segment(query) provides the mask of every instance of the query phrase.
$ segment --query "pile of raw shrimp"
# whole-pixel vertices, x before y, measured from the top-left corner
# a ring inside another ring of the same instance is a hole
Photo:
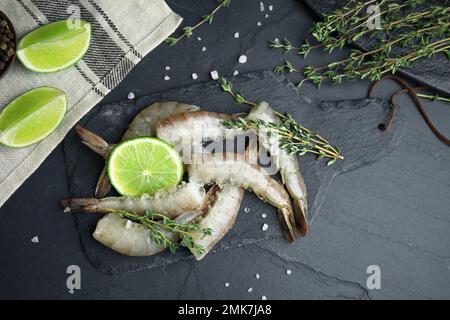
[[[96,198],[87,198],[63,200],[62,205],[72,211],[80,211],[105,213],[104,217],[98,221],[93,237],[106,246],[120,253],[130,256],[150,256],[166,249],[163,244],[158,244],[149,237],[148,230],[136,223],[111,213],[111,210],[123,210],[140,214],[150,211],[155,211],[177,221],[194,221],[201,229],[208,228],[213,229],[212,236],[204,237],[200,233],[194,240],[204,248],[204,252],[191,251],[197,260],[203,259],[233,226],[237,217],[245,189],[253,192],[262,200],[276,207],[282,232],[289,242],[293,242],[299,232],[303,237],[308,231],[306,189],[296,157],[281,149],[275,137],[253,132],[259,142],[259,146],[269,152],[276,170],[282,176],[282,183],[278,182],[263,168],[258,165],[258,143],[249,143],[245,153],[225,152],[206,152],[201,147],[199,153],[193,152],[185,163],[187,179],[173,189],[160,191],[153,195],[144,195],[140,197],[105,197],[111,188],[106,165],[101,174],[96,189]],[[184,150],[188,147],[194,150],[205,141],[221,141],[244,134],[240,129],[225,128],[222,121],[243,117],[248,120],[260,119],[269,122],[277,122],[281,120],[266,102],[262,102],[253,107],[247,115],[233,115],[203,111],[196,106],[175,102],[159,102],[151,105],[140,112],[131,123],[123,136],[123,140],[144,136],[158,137],[173,146],[177,150]],[[113,147],[96,134],[78,126],[77,132],[84,144],[107,159]],[[175,234],[168,234],[175,241],[180,238]]]

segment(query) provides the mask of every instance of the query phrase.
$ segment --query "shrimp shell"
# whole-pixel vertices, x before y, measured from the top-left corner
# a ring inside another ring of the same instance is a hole
[[[110,197],[101,199],[91,198],[70,199],[61,201],[61,205],[66,208],[70,208],[73,211],[80,211],[108,213],[112,210],[122,210],[134,212],[141,215],[147,211],[156,211],[171,218],[176,217],[185,212],[192,211],[201,210],[205,199],[205,191],[202,185],[194,183],[184,183],[170,190],[157,192],[154,196],[145,195],[138,197]]]
[[[201,229],[210,228],[214,231],[211,236],[205,236],[199,231],[193,235],[193,239],[197,244],[202,246],[205,250],[204,254],[199,254],[196,250],[190,249],[196,260],[198,261],[204,258],[213,248],[229,231],[233,226],[236,220],[244,193],[244,189],[226,183],[221,189],[214,194],[215,200],[208,210],[204,217],[200,217],[197,223]]]
[[[141,257],[154,255],[166,249],[166,247],[162,244],[158,244],[151,239],[149,230],[141,225],[112,213],[107,215],[98,221],[93,237],[99,242],[115,251],[128,256],[132,256]],[[199,213],[195,212],[189,212],[181,215],[174,220],[180,223],[188,223],[195,220],[198,217]],[[174,241],[178,240],[179,236],[178,234],[170,232],[162,228],[156,227],[169,238]]]
[[[224,139],[228,135],[233,136],[243,131],[240,130],[235,130],[236,132],[230,129],[225,128],[222,124],[223,121],[237,118],[241,115],[233,115],[221,113],[204,111],[199,111],[194,113],[184,113],[161,120],[157,125],[156,133],[157,137],[174,146],[184,146],[189,145],[200,146],[203,141],[211,140],[215,141]]]
[[[296,239],[295,224],[289,195],[282,185],[268,175],[264,169],[257,165],[249,164],[244,155],[232,153],[216,153],[214,154],[208,154],[196,155],[192,164],[188,164],[188,170],[190,181],[197,183],[206,184],[214,182],[219,185],[230,184],[241,187],[253,192],[261,199],[269,203],[277,208],[284,233],[290,243]]]
[[[270,153],[275,165],[281,176],[284,184],[293,199],[293,208],[297,226],[301,235],[304,236],[308,233],[307,202],[307,189],[299,167],[298,161],[295,155],[291,155],[280,147],[276,136],[269,137],[261,132],[258,135],[261,143]],[[259,119],[268,122],[280,122],[279,118],[271,108],[267,102],[260,102],[251,110],[246,119],[251,120]]]
[[[130,139],[141,136],[156,136],[156,126],[159,121],[179,114],[197,111],[201,108],[196,106],[178,102],[157,102],[139,112],[130,124],[127,130],[123,135],[122,140]]]

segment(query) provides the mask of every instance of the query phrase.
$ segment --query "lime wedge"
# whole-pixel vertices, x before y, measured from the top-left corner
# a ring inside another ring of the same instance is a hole
[[[82,58],[89,48],[91,36],[91,24],[84,21],[71,19],[55,22],[41,27],[31,32],[21,39],[18,45],[17,52],[17,56],[24,66],[29,69],[36,72],[46,73],[55,72],[69,67],[75,64]]]
[[[50,87],[40,87],[27,92],[23,94],[8,104],[0,114],[0,144],[12,147],[24,147],[35,143],[45,138],[57,128],[61,122],[67,110],[67,97],[65,93],[58,89]]]
[[[110,156],[108,162],[108,172],[111,183],[120,194],[128,196],[138,196],[144,194],[152,194],[159,190],[163,190],[176,185],[181,181],[183,174],[183,163],[177,151],[168,144],[157,138],[145,137],[139,137],[124,142],[115,147]]]

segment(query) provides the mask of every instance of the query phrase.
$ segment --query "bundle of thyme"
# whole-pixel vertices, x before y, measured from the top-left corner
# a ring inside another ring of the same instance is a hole
[[[440,53],[446,54],[450,59],[450,6],[432,6],[420,12],[419,7],[425,0],[410,0],[399,2],[395,0],[370,0],[366,2],[351,0],[346,6],[327,15],[323,21],[315,23],[312,30],[312,35],[318,43],[312,44],[307,40],[300,46],[293,45],[291,41],[276,39],[270,42],[269,47],[276,49],[281,49],[287,52],[294,50],[300,55],[306,57],[310,51],[316,48],[322,48],[325,52],[330,53],[337,49],[341,49],[347,44],[351,44],[364,36],[376,37],[381,44],[367,52],[356,49],[352,49],[348,58],[332,62],[322,66],[308,66],[302,69],[296,67],[288,61],[276,67],[274,71],[278,73],[285,72],[295,72],[302,73],[305,77],[299,84],[310,81],[319,87],[326,79],[335,83],[340,83],[344,80],[361,79],[379,80],[387,73],[395,74],[399,68],[409,68],[412,62],[424,57],[431,58]],[[379,28],[369,28],[368,21],[379,17],[380,24]],[[379,13],[366,12],[366,7],[371,4],[379,7]]]
[[[212,24],[214,19],[215,14],[222,8],[230,6],[231,0],[219,0],[219,4],[217,6],[213,11],[206,15],[202,16],[200,21],[196,24],[193,26],[187,26],[182,28],[183,32],[180,36],[176,37],[170,37],[165,40],[165,42],[169,44],[169,46],[173,46],[177,44],[178,42],[184,38],[190,38],[193,34],[194,30],[206,23]]]
[[[321,136],[302,126],[295,121],[289,113],[283,114],[275,111],[281,122],[266,122],[262,120],[247,120],[242,118],[227,120],[222,123],[226,128],[238,128],[245,131],[250,130],[263,130],[269,136],[274,135],[278,136],[280,148],[285,150],[290,154],[302,156],[308,153],[316,154],[318,159],[328,158],[327,166],[335,164],[337,160],[343,160],[344,158],[339,148],[330,144],[328,141]],[[246,104],[255,107],[256,103],[247,100],[242,93],[235,93],[231,82],[222,77],[218,81],[221,86],[222,90],[226,92],[232,96],[238,104]]]
[[[150,238],[158,245],[163,245],[167,248],[169,248],[172,253],[176,252],[180,247],[180,244],[188,248],[193,249],[199,254],[204,254],[205,250],[202,246],[197,244],[194,240],[193,233],[201,232],[204,237],[212,234],[213,230],[209,228],[200,229],[198,225],[194,223],[190,223],[182,224],[157,212],[151,211],[146,211],[142,216],[135,213],[121,210],[120,211],[112,210],[111,213],[116,214],[120,217],[141,225],[148,230]],[[166,232],[176,233],[180,235],[181,243],[176,242],[168,236]]]

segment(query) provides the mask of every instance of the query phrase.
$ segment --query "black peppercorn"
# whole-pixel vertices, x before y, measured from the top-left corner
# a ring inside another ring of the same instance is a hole
[[[8,24],[8,21],[0,16],[0,77],[4,73],[8,66],[11,60],[14,58],[16,45],[15,42],[15,37],[13,32]]]

